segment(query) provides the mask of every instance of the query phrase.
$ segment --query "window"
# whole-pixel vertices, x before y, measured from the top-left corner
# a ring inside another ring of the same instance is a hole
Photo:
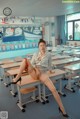
[[[73,22],[68,22],[68,40],[73,40]]]
[[[67,15],[67,33],[68,35],[67,36],[68,40],[79,40],[80,42],[80,13],[75,13],[77,14]]]
[[[80,40],[80,21],[76,21],[75,23],[74,21],[74,40]]]
[[[77,13],[73,14],[67,15],[67,21],[70,21],[80,19],[80,13]]]

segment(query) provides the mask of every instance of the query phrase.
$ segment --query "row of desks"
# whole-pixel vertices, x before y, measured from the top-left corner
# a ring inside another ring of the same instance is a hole
[[[37,99],[41,102],[43,103],[43,101],[47,101],[46,97],[46,93],[44,84],[42,84],[43,83],[39,81],[41,80],[35,80],[29,75],[24,76],[20,77],[22,78],[21,84],[20,82],[17,83],[18,95],[19,101],[17,105],[19,106],[22,111],[24,109],[23,106],[25,103],[22,102],[22,99],[20,90],[26,88],[35,87],[33,86],[38,86],[38,95]],[[64,77],[65,73],[66,72],[59,69],[55,69],[54,68],[53,73],[49,74],[51,73],[47,72],[49,76],[53,82],[57,80],[59,80],[60,84],[59,82],[60,86],[59,89],[59,93],[63,95],[64,97],[65,95],[62,91],[62,80]],[[12,80],[14,75],[17,74],[18,70],[19,69],[14,69],[16,70],[8,70],[7,72],[9,75],[12,82]],[[14,94],[14,85],[12,85],[11,88]],[[40,87],[41,83],[43,86],[42,87],[44,88],[41,89],[41,85]]]
[[[22,57],[18,57],[13,60],[14,59],[7,59],[0,61],[0,65],[12,63],[19,62],[20,62],[24,59]],[[56,56],[52,56],[52,60],[56,60],[59,59],[57,60],[63,59],[70,58],[70,56],[66,55],[54,55]],[[29,58],[31,56],[26,56]]]
[[[54,65],[57,66],[62,64],[73,63],[71,62],[76,62],[80,61],[80,58],[72,57],[74,58],[70,58],[65,60],[66,59],[58,60],[54,61],[53,59],[52,63],[53,67]],[[16,62],[14,63],[1,65],[0,64],[1,68],[2,68],[6,69],[18,66],[20,66],[21,62]]]
[[[52,51],[54,55],[56,51],[57,55],[59,53],[63,55],[66,54],[64,55],[69,55],[73,56],[80,57],[80,47],[67,46],[61,46],[57,47],[54,47],[56,48]]]
[[[11,59],[7,59],[0,61],[0,65],[7,64],[11,63],[20,62],[24,59],[20,57],[17,58],[13,59],[15,60]]]
[[[19,83],[18,82],[17,86],[19,97],[20,103],[19,101],[18,106],[21,108],[19,109],[23,109],[22,104],[23,106],[21,96],[20,89],[25,88],[26,88],[34,86],[39,85],[42,83],[38,80],[36,80],[32,79],[28,74],[27,76],[23,76],[22,79],[21,84]],[[66,72],[58,69],[54,69],[54,70],[53,74],[49,74],[48,72],[48,74],[50,78],[52,77],[54,78],[50,80],[59,80],[60,82],[60,87],[59,91],[61,94],[65,94],[62,92],[62,79],[64,76]],[[73,75],[76,71],[76,75],[78,72],[80,76],[79,70],[80,72],[80,63],[77,63],[75,64],[74,64],[67,66],[63,67],[67,70],[72,74],[73,72]],[[11,76],[15,75],[18,71],[18,68],[17,70],[13,71],[15,70],[8,70],[7,73],[9,73],[10,77]],[[68,89],[71,91],[73,91],[73,90],[70,84],[71,76],[69,80],[68,78],[68,83],[66,87]],[[42,91],[43,95],[43,97],[42,97],[45,101],[47,99],[45,98],[46,96],[45,95],[46,91],[45,93],[45,88],[42,89],[43,93]],[[40,91],[41,90],[39,86],[39,98],[38,99],[42,102],[41,96]],[[43,87],[45,87],[44,84]]]
[[[68,72],[68,84],[64,87],[67,89],[73,92],[75,92],[74,88],[72,86],[71,80],[77,78],[78,78],[77,81],[78,79],[77,84],[79,87],[80,85],[80,63],[75,63],[77,64],[74,64],[67,66],[64,67],[65,71]]]
[[[26,88],[33,86],[39,85],[39,98],[38,99],[42,102],[40,90],[41,90],[40,87],[41,82],[39,80],[35,80],[31,78],[31,77],[27,75],[28,76],[22,76],[22,78],[21,85],[19,82],[17,85],[18,92],[19,96],[19,100],[20,100],[18,104],[18,106],[22,109],[23,109],[22,105],[24,105],[22,103],[20,89],[23,88],[28,87]],[[19,69],[14,69],[16,70],[12,69],[9,69],[15,67],[19,67],[21,63],[22,62],[18,62],[16,63],[7,64],[3,65],[0,65],[2,70],[3,70],[3,74],[5,74],[5,70],[9,75],[12,82],[12,80],[13,76],[18,73]],[[48,74],[50,78],[53,77],[52,81],[53,80],[58,80],[59,78],[60,83],[60,87],[59,91],[61,94],[65,94],[62,92],[62,79],[64,76],[65,72],[61,70],[57,69],[54,70],[55,73],[51,74]],[[68,57],[70,58],[65,60],[60,60],[54,61],[53,60],[52,65],[58,66],[59,65],[63,65],[64,66],[64,64],[80,62],[80,59],[78,58],[72,58]],[[69,66],[64,67],[65,69],[69,70],[70,73],[71,70],[75,72],[76,71],[78,71],[79,73],[80,68],[80,64],[74,64],[74,65],[73,67],[73,63],[72,66],[71,64],[69,68]],[[71,89],[70,84],[70,79],[67,81],[69,81],[66,87],[68,87],[68,89]],[[43,99],[46,100],[45,97],[45,88],[43,88]],[[11,87],[13,91],[14,91],[12,87]],[[71,68],[73,69],[68,69]],[[6,80],[5,78],[4,80]],[[74,70],[75,69],[77,70]]]
[[[60,60],[52,61],[52,66],[56,66],[61,68],[65,66],[66,64],[73,63],[80,62],[80,58],[73,57],[73,58],[64,59]]]
[[[63,68],[64,66],[65,65],[71,63],[73,63],[80,62],[80,58],[73,58],[75,57],[71,58],[65,60],[65,59],[60,60],[56,60],[54,61],[53,59],[52,63],[52,67],[56,66],[58,68]],[[6,71],[11,68],[15,67],[19,67],[21,64],[21,62],[14,62],[16,63],[12,63],[1,65],[0,64],[0,69],[1,75],[5,80],[5,71]]]

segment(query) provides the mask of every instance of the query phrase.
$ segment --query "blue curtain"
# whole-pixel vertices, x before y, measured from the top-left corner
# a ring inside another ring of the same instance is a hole
[[[58,33],[58,37],[60,41],[59,40],[60,44],[65,44],[66,42],[65,27],[65,15],[61,15],[63,16],[57,16],[57,27]]]

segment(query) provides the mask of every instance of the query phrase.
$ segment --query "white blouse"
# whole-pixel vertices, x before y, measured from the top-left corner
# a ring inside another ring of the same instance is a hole
[[[44,56],[43,55],[42,57],[40,52],[36,53],[35,53],[32,58],[31,63],[34,67],[35,65],[39,66],[44,67],[48,70],[52,70],[52,68],[51,64],[52,60],[51,61],[52,57],[51,59],[51,53],[50,52],[46,52]]]

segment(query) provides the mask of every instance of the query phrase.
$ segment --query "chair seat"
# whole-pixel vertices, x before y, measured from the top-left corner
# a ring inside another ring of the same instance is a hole
[[[22,94],[26,94],[36,91],[38,89],[36,87],[32,87],[30,88],[25,88],[20,90],[20,91]]]

